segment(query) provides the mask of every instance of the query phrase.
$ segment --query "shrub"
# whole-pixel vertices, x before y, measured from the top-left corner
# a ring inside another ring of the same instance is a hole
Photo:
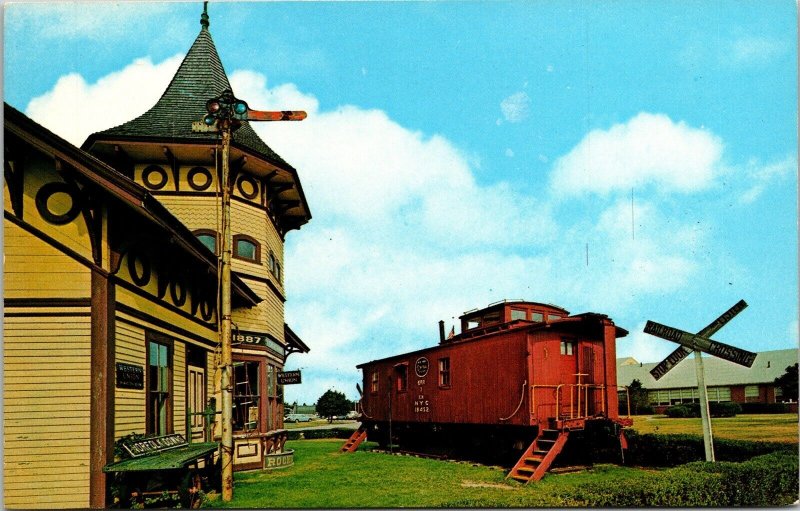
[[[788,408],[785,403],[742,403],[741,405],[742,413],[751,414],[775,414],[788,413]]]
[[[625,455],[626,464],[645,466],[657,466],[666,467],[679,465],[692,462],[705,460],[705,453],[702,435],[670,434],[666,435],[650,434],[641,435],[630,429],[626,429],[625,433],[629,447]],[[739,440],[714,439],[715,457],[718,461],[744,461],[762,455],[774,452],[797,452],[797,445],[772,442],[759,442]]]
[[[673,418],[700,417],[700,407],[699,403],[688,403],[669,407],[665,412],[668,417]],[[733,417],[742,412],[742,408],[740,404],[731,402],[725,402],[719,403],[713,402],[709,405],[711,417]]]
[[[657,506],[680,507],[711,506],[767,506],[786,505],[796,501],[798,494],[798,458],[796,453],[779,452],[757,457],[742,463],[724,462],[713,463],[696,462],[654,474],[646,474],[635,480],[616,481],[612,486],[604,482],[595,482],[583,485],[561,497],[574,499],[581,506],[624,507],[648,507]]]
[[[345,428],[332,428],[328,429],[317,429],[300,431],[296,430],[288,430],[288,440],[297,440],[301,438],[301,432],[302,434],[302,438],[307,439],[322,439],[327,438],[348,439],[353,434],[354,430]]]

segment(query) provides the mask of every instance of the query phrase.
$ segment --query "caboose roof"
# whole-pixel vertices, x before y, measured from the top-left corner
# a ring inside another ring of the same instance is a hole
[[[473,309],[465,312],[458,318],[460,319],[469,318],[477,315],[481,315],[489,311],[499,310],[505,307],[516,305],[533,306],[540,307],[545,310],[550,310],[568,315],[569,311],[561,307],[551,304],[540,302],[535,302],[518,299],[512,300],[507,299],[496,302],[490,304],[486,307],[481,309]]]
[[[588,312],[548,322],[535,322],[524,320],[515,320],[508,322],[475,329],[454,336],[451,342],[400,354],[359,364],[355,367],[359,369],[372,364],[391,361],[421,354],[456,345],[483,341],[490,338],[505,334],[511,331],[528,330],[526,331],[547,330],[569,332],[584,331],[609,317],[602,314]],[[625,328],[616,327],[616,337],[624,337],[629,333]],[[529,304],[536,302],[519,302]]]

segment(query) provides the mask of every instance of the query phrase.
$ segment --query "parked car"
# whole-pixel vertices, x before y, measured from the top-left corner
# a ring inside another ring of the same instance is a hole
[[[292,422],[296,423],[301,422],[309,422],[313,419],[309,415],[303,414],[289,414],[284,417],[284,422]]]
[[[358,412],[354,411],[351,411],[346,414],[345,418],[349,420],[354,420],[358,419],[360,415]]]

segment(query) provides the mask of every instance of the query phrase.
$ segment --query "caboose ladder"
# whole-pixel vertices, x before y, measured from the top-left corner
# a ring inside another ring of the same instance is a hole
[[[542,429],[537,437],[523,454],[519,460],[509,473],[507,477],[526,483],[540,480],[563,448],[569,435],[569,430]]]
[[[352,452],[356,451],[361,442],[363,442],[367,437],[366,428],[362,425],[356,430],[342,447],[339,452]]]

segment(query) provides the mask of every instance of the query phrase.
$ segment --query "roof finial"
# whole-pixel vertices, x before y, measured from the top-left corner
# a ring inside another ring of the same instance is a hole
[[[202,27],[207,29],[209,26],[209,17],[207,11],[207,9],[208,1],[204,1],[204,5],[203,12],[201,16],[201,25]]]

